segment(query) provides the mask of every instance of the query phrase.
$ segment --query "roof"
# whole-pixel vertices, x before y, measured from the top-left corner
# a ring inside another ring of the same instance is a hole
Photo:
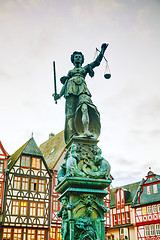
[[[32,138],[30,139],[23,145],[13,154],[9,157],[8,162],[8,169],[11,169],[21,155],[22,154],[30,155],[34,155],[38,156],[43,157],[43,156],[36,143],[34,139]]]
[[[59,161],[65,150],[66,145],[64,139],[64,131],[61,131],[61,132],[54,136],[50,138],[46,141],[40,145],[39,149],[40,149],[47,164],[49,168],[49,169],[53,169],[55,166]],[[59,163],[58,165],[60,165]]]
[[[134,183],[126,185],[111,189],[111,200],[110,207],[113,208],[115,207],[115,192],[119,189],[123,189],[125,192],[125,205],[127,205],[131,204],[136,193],[139,186],[140,182],[135,182],[137,183]]]
[[[151,171],[149,171],[146,177],[142,179],[142,180],[137,191],[133,200],[132,205],[134,207],[159,202],[160,196],[160,176],[156,174]],[[155,191],[153,187],[154,186],[156,186],[157,189]],[[147,187],[149,187],[149,189],[150,193],[148,193]]]
[[[4,148],[1,141],[0,142],[0,155],[5,155],[7,158],[9,155],[5,149]]]

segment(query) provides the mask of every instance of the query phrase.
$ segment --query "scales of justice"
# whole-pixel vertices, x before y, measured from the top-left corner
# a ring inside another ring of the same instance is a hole
[[[58,179],[58,184],[56,188],[56,192],[61,193],[59,200],[61,203],[61,208],[57,215],[58,217],[62,218],[62,227],[61,232],[62,236],[62,240],[105,240],[105,236],[104,213],[109,212],[109,208],[103,204],[103,198],[109,193],[106,189],[110,184],[112,180],[110,178],[110,164],[102,155],[102,151],[97,145],[101,127],[99,111],[92,101],[92,96],[87,86],[85,78],[88,73],[90,77],[94,77],[94,68],[98,67],[103,59],[106,61],[106,68],[109,71],[108,62],[104,56],[105,51],[109,44],[103,43],[101,46],[101,50],[96,49],[97,56],[94,61],[88,64],[83,67],[84,60],[84,56],[81,52],[75,51],[71,56],[71,62],[75,65],[73,69],[69,71],[67,75],[60,78],[60,80],[63,86],[59,94],[57,93],[56,80],[55,62],[53,62],[54,76],[54,83],[55,93],[53,94],[55,102],[56,103],[63,95],[66,100],[65,109],[65,122],[64,137],[67,151],[64,158],[64,163],[61,165],[57,175]],[[111,76],[110,72],[106,72],[105,72],[104,77],[108,80]]]

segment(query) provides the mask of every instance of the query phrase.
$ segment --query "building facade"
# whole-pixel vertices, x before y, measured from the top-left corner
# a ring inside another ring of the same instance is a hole
[[[147,175],[141,182],[135,196],[133,200],[132,206],[135,211],[135,223],[137,235],[137,240],[156,240],[160,239],[160,175],[155,174],[151,171],[149,171]]]
[[[52,172],[52,189],[51,216],[51,226],[50,231],[49,240],[61,240],[61,219],[57,217],[57,213],[59,212],[61,207],[57,197],[61,196],[55,190],[56,185],[57,187],[57,174],[58,170],[60,167],[60,165],[64,163],[64,156],[66,152],[64,137],[64,131],[62,131],[56,135],[51,137],[45,142],[41,144],[39,148],[44,156],[44,157],[49,168]]]
[[[5,178],[5,170],[7,167],[7,160],[9,155],[4,148],[1,141],[0,142],[0,216],[2,216],[2,214],[3,200],[4,196]],[[2,217],[0,217],[0,227],[2,223]]]
[[[152,239],[159,240],[160,238],[160,176],[155,174],[151,171],[149,171],[146,177],[141,180],[143,181],[111,189],[110,193],[111,197],[110,210],[109,216],[110,215],[111,224],[107,231],[106,236],[106,240],[118,240],[122,239],[135,240],[154,240]]]
[[[52,177],[44,158],[33,138],[28,141],[13,154],[9,157],[8,162],[5,180],[5,187],[4,202],[2,212],[2,227],[1,232],[0,239],[5,240],[48,240],[49,236],[50,222],[51,194],[51,183]]]

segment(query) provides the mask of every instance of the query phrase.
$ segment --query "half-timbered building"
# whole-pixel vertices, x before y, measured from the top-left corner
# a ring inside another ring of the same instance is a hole
[[[7,167],[7,160],[9,155],[8,154],[4,148],[1,141],[0,142],[0,226],[1,228],[2,220],[2,210],[3,202],[4,194],[4,190],[5,174],[5,170]]]
[[[155,174],[151,171],[149,171],[146,177],[142,179],[142,181],[111,189],[110,192],[111,201],[110,206],[110,218],[111,226],[108,230],[106,234],[106,240],[118,240],[122,239],[131,240],[160,240],[160,175]]]
[[[40,145],[40,149],[44,157],[49,168],[52,172],[52,190],[51,215],[51,219],[50,240],[60,240],[61,238],[61,219],[57,217],[57,213],[60,209],[60,203],[57,198],[61,195],[55,191],[55,188],[57,184],[57,174],[58,170],[60,167],[60,165],[64,163],[64,156],[66,152],[64,137],[64,131],[62,131],[56,135],[52,136],[50,136],[48,140]]]
[[[121,187],[111,189],[110,192],[111,196],[110,211],[110,216],[111,226],[107,232],[106,236],[107,240],[113,240],[126,239],[135,240],[135,236],[134,221],[135,223],[134,216],[134,211],[132,208],[132,201],[135,195],[140,182],[136,182],[138,183],[129,184]]]
[[[21,147],[12,155],[9,157],[8,162],[6,176],[5,191],[5,195],[3,208],[2,225],[2,229],[0,239],[5,240],[48,240],[49,235],[50,223],[51,195],[51,174],[45,161],[43,156],[38,147],[34,139],[32,138]]]
[[[149,171],[147,175],[141,182],[137,190],[135,197],[134,196],[132,207],[134,208],[135,212],[135,221],[137,236],[137,240],[156,240],[160,239],[160,175],[155,174],[151,171]]]

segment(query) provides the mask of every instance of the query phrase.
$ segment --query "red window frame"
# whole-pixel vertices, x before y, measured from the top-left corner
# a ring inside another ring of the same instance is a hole
[[[40,217],[44,217],[44,203],[37,203],[37,216]]]
[[[33,157],[32,158],[32,168],[36,170],[39,170],[40,168],[41,158]]]
[[[3,228],[3,233],[2,240],[4,239],[11,240],[12,232],[12,228],[5,228],[7,227]]]
[[[21,166],[24,168],[30,168],[30,156],[26,156],[22,155],[21,160]]]
[[[12,203],[12,215],[19,215],[19,207],[20,201],[13,200]]]
[[[45,192],[45,179],[39,179],[38,184],[38,191],[41,192]]]
[[[31,191],[37,191],[38,187],[38,179],[32,178],[31,179]]]
[[[14,189],[20,190],[21,188],[21,177],[17,176],[14,176]]]
[[[21,201],[20,204],[20,215],[25,216],[27,215],[28,202],[26,201]]]
[[[37,230],[37,240],[45,240],[45,230],[41,229],[43,230]]]
[[[30,216],[36,216],[37,208],[37,203],[35,202],[30,202]],[[33,213],[34,211],[34,215]]]
[[[22,190],[28,190],[29,188],[29,178],[27,177],[22,177],[21,182],[21,186]]]
[[[18,228],[14,228],[13,237],[13,239],[22,240],[22,229]]]
[[[36,234],[36,230],[34,229],[27,229],[27,240],[35,240]]]

